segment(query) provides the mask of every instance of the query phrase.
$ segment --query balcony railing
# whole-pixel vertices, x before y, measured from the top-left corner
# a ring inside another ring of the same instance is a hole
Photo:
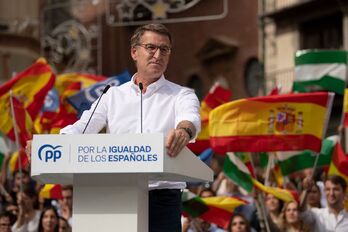
[[[288,68],[286,69],[278,70],[266,73],[265,76],[267,93],[269,92],[276,87],[281,87],[281,93],[287,93],[291,92],[293,84],[294,78],[294,68]]]

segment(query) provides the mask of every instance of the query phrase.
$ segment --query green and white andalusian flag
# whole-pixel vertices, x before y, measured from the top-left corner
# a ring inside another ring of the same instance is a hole
[[[247,167],[239,157],[232,152],[227,152],[223,168],[225,175],[237,185],[241,187],[247,191],[249,194],[253,189],[254,185],[252,176],[248,168]]]
[[[319,155],[317,167],[321,167],[330,165],[334,148],[340,137],[336,136],[331,136],[323,140],[322,146],[320,154],[317,154],[309,150],[301,151],[281,152],[277,153],[277,163],[280,167],[282,175],[284,176],[309,168],[313,168],[317,155]]]
[[[340,50],[303,50],[297,52],[295,56],[295,76],[293,88],[293,92],[311,92],[324,90],[334,92],[343,95],[345,87],[346,80],[347,58],[347,52]]]

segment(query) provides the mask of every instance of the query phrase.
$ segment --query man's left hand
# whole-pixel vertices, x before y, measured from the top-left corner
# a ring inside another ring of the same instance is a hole
[[[190,140],[188,133],[184,130],[182,129],[175,129],[171,131],[170,131],[168,135],[166,143],[167,153],[169,156],[174,157],[178,155],[183,148],[187,145]]]

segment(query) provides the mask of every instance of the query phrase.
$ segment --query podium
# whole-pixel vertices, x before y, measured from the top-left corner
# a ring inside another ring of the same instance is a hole
[[[73,184],[74,189],[73,198],[73,232],[80,232],[96,231],[101,232],[119,231],[136,232],[148,232],[148,181],[181,181],[185,182],[206,181],[213,181],[213,171],[188,149],[184,148],[178,156],[174,158],[167,156],[164,144],[164,138],[162,134],[127,134],[123,135],[105,134],[63,135],[34,135],[32,146],[31,163],[31,176],[40,183],[63,184]]]

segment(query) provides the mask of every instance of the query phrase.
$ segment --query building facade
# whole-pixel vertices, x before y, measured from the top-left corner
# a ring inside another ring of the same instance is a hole
[[[135,28],[142,22],[163,22],[173,34],[174,40],[170,64],[166,76],[170,80],[194,88],[200,98],[204,96],[214,82],[218,81],[224,86],[232,90],[234,99],[258,95],[263,91],[262,69],[258,57],[258,4],[252,0],[239,1],[219,0],[214,1],[192,0],[179,1],[147,0],[130,1],[116,0],[35,0],[31,1],[21,0],[10,1],[0,0],[0,62],[0,84],[10,78],[14,73],[22,70],[40,56],[45,56],[53,66],[57,73],[71,72],[75,71],[101,74],[107,76],[112,76],[126,69],[134,72],[135,68],[130,56],[130,37]],[[15,23],[17,29],[11,29]]]
[[[267,92],[280,85],[282,93],[288,93],[292,91],[292,86],[294,78],[294,72],[295,68],[294,61],[296,51],[307,49],[331,49],[348,50],[348,2],[341,0],[332,1],[320,0],[262,0],[260,3],[260,35],[260,56],[264,64],[264,71],[266,91]],[[343,101],[343,96],[336,94],[334,100],[327,135],[336,134],[341,121]]]

